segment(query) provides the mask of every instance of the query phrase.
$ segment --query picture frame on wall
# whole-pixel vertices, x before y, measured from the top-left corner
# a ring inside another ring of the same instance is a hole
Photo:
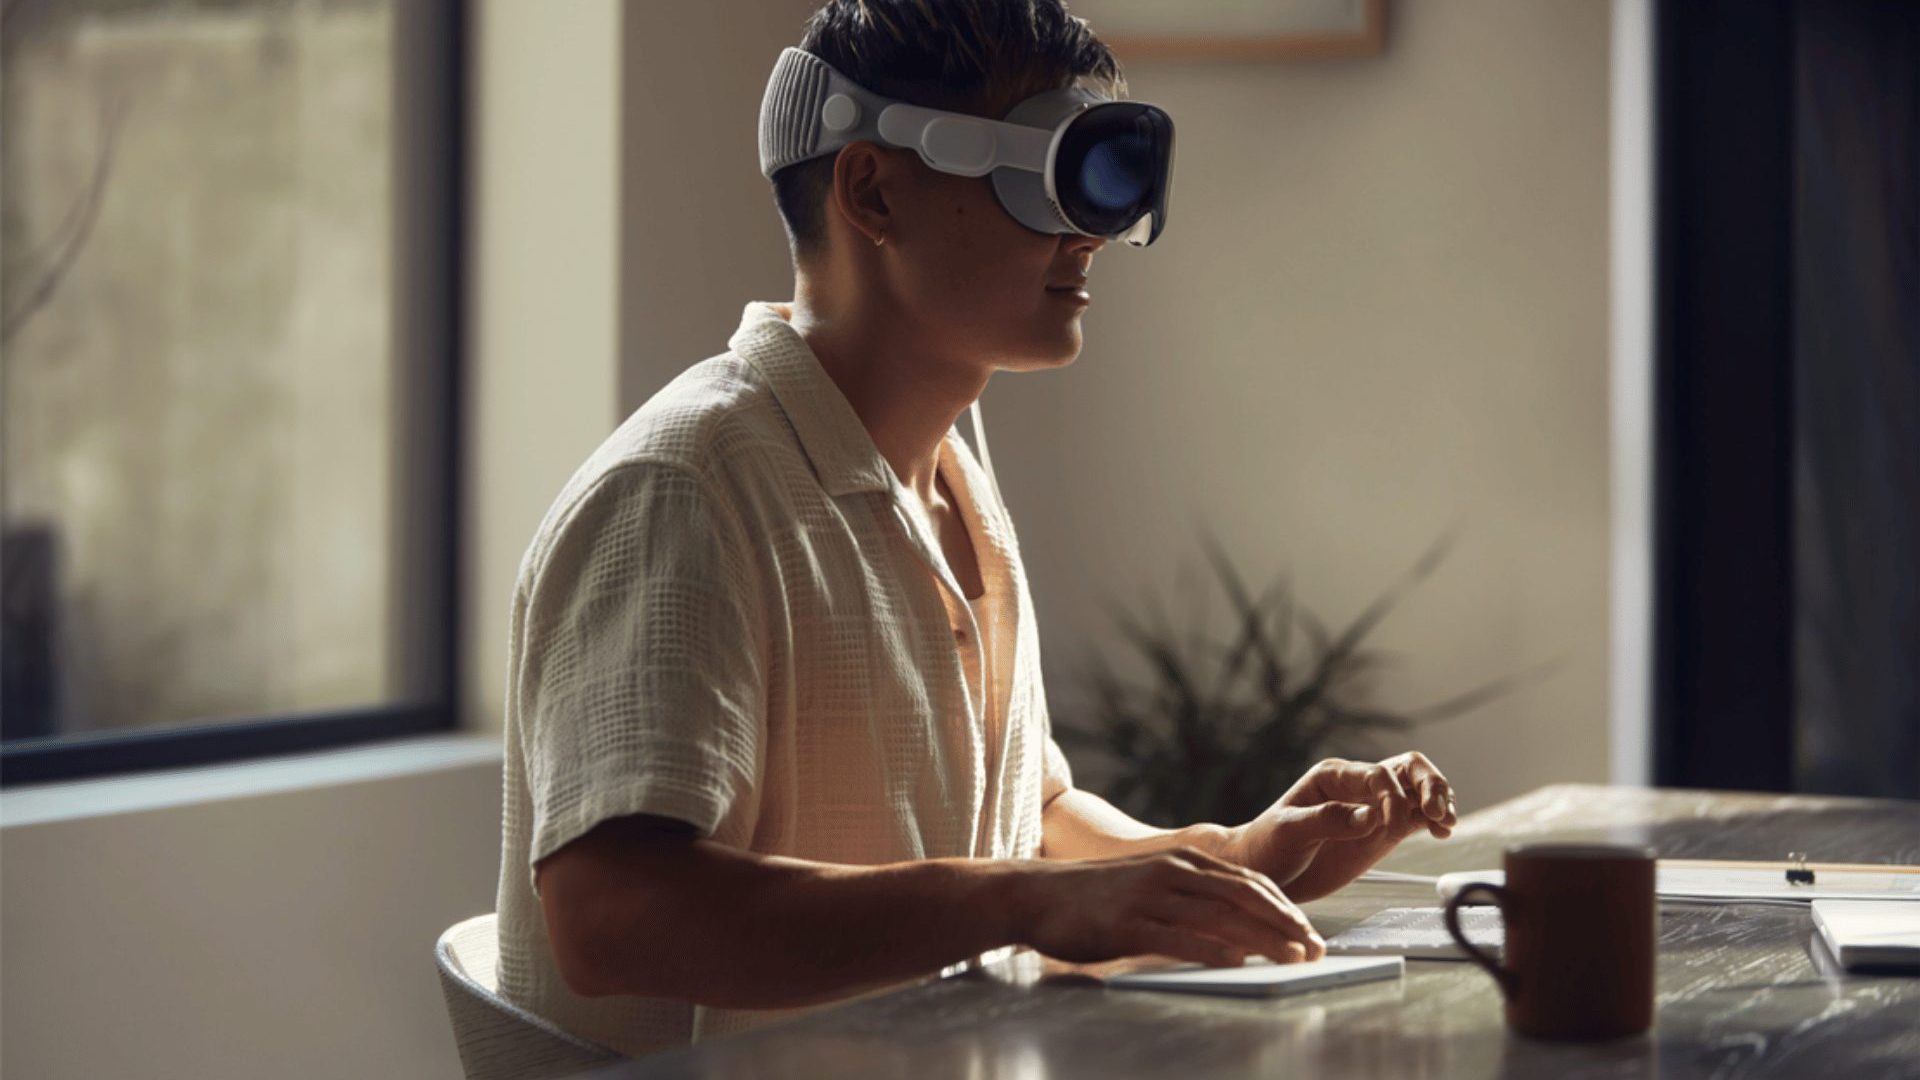
[[[1139,0],[1067,0],[1071,14],[1087,19],[1091,29],[1121,60],[1171,58],[1266,59],[1366,57],[1385,51],[1385,0]]]

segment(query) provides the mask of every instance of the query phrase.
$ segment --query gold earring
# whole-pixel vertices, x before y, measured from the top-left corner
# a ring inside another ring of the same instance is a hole
[[[883,244],[885,236],[884,231],[876,237],[874,242],[877,247]]]

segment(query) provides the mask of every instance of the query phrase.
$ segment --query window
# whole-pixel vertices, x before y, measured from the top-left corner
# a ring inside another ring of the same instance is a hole
[[[15,783],[296,751],[454,726],[454,483],[460,38],[456,3],[389,0],[5,0],[0,95],[0,334],[0,777]]]

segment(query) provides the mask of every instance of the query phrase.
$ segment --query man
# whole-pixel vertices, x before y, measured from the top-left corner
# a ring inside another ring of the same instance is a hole
[[[522,564],[514,599],[500,923],[501,992],[578,1034],[638,1054],[925,975],[1016,945],[1075,962],[1151,953],[1222,966],[1256,954],[1290,962],[1321,957],[1325,945],[1296,906],[1348,883],[1417,829],[1445,838],[1457,820],[1447,780],[1418,753],[1375,764],[1323,761],[1253,822],[1152,829],[1076,787],[1049,729],[1031,601],[1007,509],[954,425],[996,372],[1058,368],[1078,355],[1084,283],[1103,236],[1029,228],[1000,201],[990,176],[937,171],[912,150],[861,139],[771,171],[794,257],[795,300],[749,304],[726,352],[690,367],[627,420],[574,476],[550,510]],[[993,120],[1036,95],[1076,85],[1117,100],[1126,88],[1111,53],[1056,0],[832,0],[807,22],[800,48],[872,95]]]

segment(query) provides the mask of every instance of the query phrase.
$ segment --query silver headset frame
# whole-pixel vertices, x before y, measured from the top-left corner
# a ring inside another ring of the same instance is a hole
[[[928,167],[947,174],[976,177],[992,174],[998,198],[1017,221],[1040,232],[1090,234],[1074,225],[1060,208],[1052,170],[1060,142],[1075,115],[1110,100],[1077,86],[1045,92],[1020,102],[1005,121],[928,108],[884,97],[865,89],[813,54],[788,46],[777,60],[763,99],[759,123],[759,154],[762,174],[769,178],[782,167],[836,151],[860,139],[914,150]],[[1142,247],[1152,235],[1152,215],[1149,211],[1116,238]]]

